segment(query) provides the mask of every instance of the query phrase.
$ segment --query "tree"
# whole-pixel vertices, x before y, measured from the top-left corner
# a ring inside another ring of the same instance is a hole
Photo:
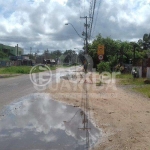
[[[62,54],[63,53],[59,50],[54,50],[56,51],[53,51],[49,54],[51,55],[50,58],[55,59],[59,58]]]
[[[65,57],[64,62],[67,63],[75,64],[76,62],[77,55],[75,51],[73,50],[66,50],[64,53]]]
[[[150,34],[144,34],[143,37],[143,50],[146,50],[150,48]]]
[[[150,34],[144,34],[143,39],[144,40],[140,39],[139,40],[138,42],[131,42],[118,40],[114,40],[109,37],[105,38],[102,37],[100,33],[93,41],[92,43],[87,46],[89,47],[88,54],[93,58],[94,68],[97,68],[99,63],[99,61],[97,53],[98,45],[104,45],[104,48],[105,52],[103,61],[108,62],[109,62],[110,67],[112,68],[117,65],[119,64],[121,66],[125,63],[131,63],[131,60],[147,58],[148,49],[150,49]]]
[[[129,43],[127,42],[123,42],[119,40],[114,40],[109,37],[105,38],[101,38],[103,37],[99,34],[94,41],[90,44],[89,45],[89,54],[93,59],[94,64],[94,68],[97,68],[97,63],[98,65],[99,61],[97,53],[98,45],[104,45],[104,48],[105,52],[103,61],[110,61],[111,63],[111,67],[112,67],[118,63],[118,61],[123,62],[124,62],[124,57],[126,57],[126,56],[124,52],[126,52],[129,46]]]
[[[110,68],[113,69],[113,68],[118,62],[117,55],[112,56],[110,55],[108,56],[109,58],[108,57]]]
[[[9,56],[0,50],[0,58],[5,58]]]
[[[30,60],[31,59],[35,59],[35,56],[32,54],[28,54]]]

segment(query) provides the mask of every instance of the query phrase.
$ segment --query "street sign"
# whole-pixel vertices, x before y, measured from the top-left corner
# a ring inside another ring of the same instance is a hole
[[[104,45],[98,45],[98,47],[97,54],[100,55],[104,55]]]
[[[103,55],[100,55],[98,56],[99,60],[103,60]]]

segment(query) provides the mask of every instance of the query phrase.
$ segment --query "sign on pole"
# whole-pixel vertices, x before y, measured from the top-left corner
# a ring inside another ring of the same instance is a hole
[[[98,45],[98,47],[97,54],[100,55],[104,55],[104,45]]]
[[[103,55],[100,55],[98,56],[99,60],[103,60]]]

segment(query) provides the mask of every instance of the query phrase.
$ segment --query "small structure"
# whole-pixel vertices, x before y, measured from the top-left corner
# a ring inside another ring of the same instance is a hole
[[[55,65],[56,65],[56,61],[53,59],[44,59],[43,62],[44,64]]]
[[[146,59],[137,60],[139,61],[133,65],[132,69],[132,71],[135,67],[137,71],[138,71],[139,75],[139,77],[148,78],[150,79],[150,58]]]
[[[32,63],[33,65],[31,58],[30,60],[28,55],[22,55],[20,56],[10,56],[10,60],[12,61],[16,61],[18,63],[16,64],[23,65],[31,65],[32,67]]]
[[[137,77],[141,78],[142,76],[142,66],[133,66],[132,68],[132,72],[133,74],[134,70],[136,70],[138,74],[137,73]]]

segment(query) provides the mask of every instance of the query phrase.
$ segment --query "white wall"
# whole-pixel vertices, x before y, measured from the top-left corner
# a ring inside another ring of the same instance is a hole
[[[147,72],[146,77],[150,79],[150,67],[147,67]]]

